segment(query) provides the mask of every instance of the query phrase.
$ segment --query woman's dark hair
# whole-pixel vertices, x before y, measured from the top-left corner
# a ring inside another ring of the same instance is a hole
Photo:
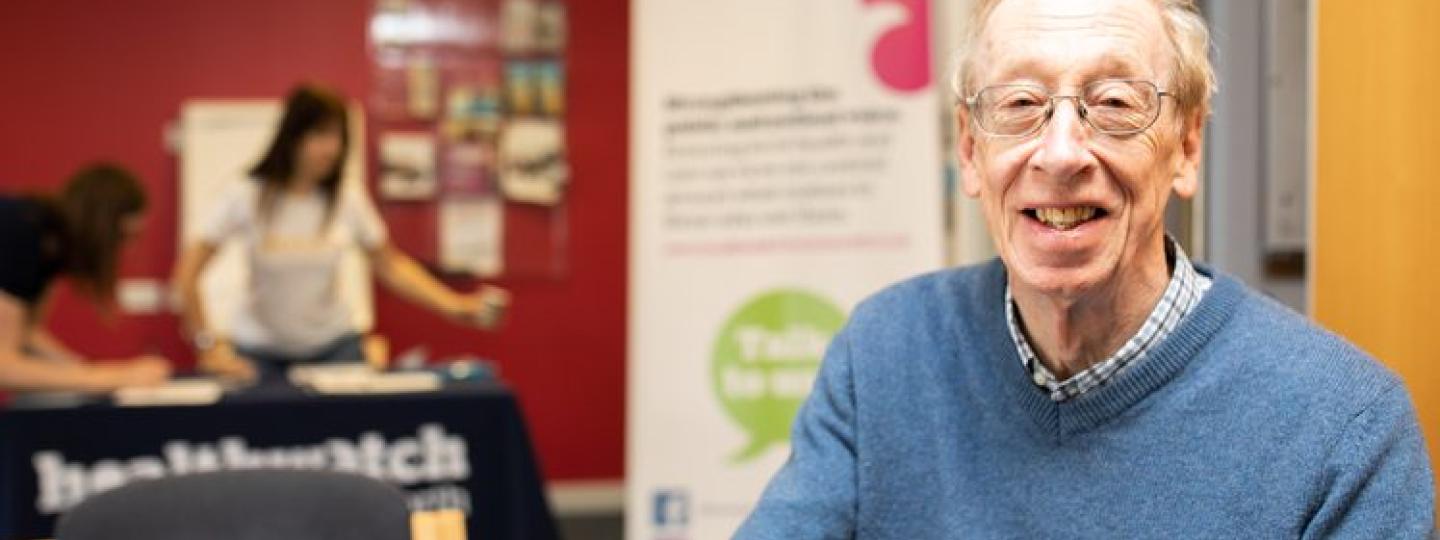
[[[307,134],[334,126],[341,131],[341,149],[335,165],[321,180],[320,188],[327,201],[327,216],[333,212],[350,143],[347,110],[343,97],[330,90],[313,84],[303,84],[293,89],[287,97],[284,114],[276,134],[264,156],[249,171],[250,175],[263,185],[259,208],[262,218],[267,220],[280,193],[293,176],[297,168],[296,158],[301,143]]]
[[[147,203],[146,195],[137,178],[127,170],[117,165],[101,163],[83,168],[71,177],[55,201],[65,225],[66,251],[65,273],[84,295],[103,305],[108,305],[113,302],[117,279],[120,247],[126,235],[122,223],[125,218],[139,215],[145,210]]]

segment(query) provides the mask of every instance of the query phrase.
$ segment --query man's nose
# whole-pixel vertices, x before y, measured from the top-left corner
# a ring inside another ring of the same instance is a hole
[[[1042,128],[1040,146],[1032,158],[1032,166],[1044,172],[1048,177],[1060,179],[1071,179],[1094,164],[1093,158],[1085,147],[1086,140],[1090,135],[1088,128],[1082,118],[1079,104],[1073,99],[1057,99],[1053,106],[1050,118],[1046,125]]]

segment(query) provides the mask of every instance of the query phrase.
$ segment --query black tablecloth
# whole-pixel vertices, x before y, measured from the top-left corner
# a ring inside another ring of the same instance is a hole
[[[500,383],[483,383],[453,383],[435,392],[370,396],[317,396],[287,385],[266,386],[228,394],[212,406],[118,407],[103,402],[56,409],[9,409],[0,414],[0,539],[49,538],[56,517],[85,496],[127,481],[204,470],[255,467],[328,468],[356,471],[395,483],[410,492],[412,509],[466,508],[470,539],[544,540],[557,537],[518,403],[512,393]]]

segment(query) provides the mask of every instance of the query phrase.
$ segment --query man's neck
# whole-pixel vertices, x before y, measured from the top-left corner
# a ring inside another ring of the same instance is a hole
[[[1163,294],[1171,275],[1165,253],[1162,249],[1129,268],[1121,268],[1107,281],[1078,296],[1053,295],[1031,289],[1012,281],[1010,286],[1026,335],[1043,364],[1060,380],[1065,380],[1113,354],[1133,335],[1138,331]]]

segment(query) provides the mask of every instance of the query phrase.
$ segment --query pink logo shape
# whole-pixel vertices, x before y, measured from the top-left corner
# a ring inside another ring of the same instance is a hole
[[[861,0],[865,6],[887,3],[899,4],[909,15],[904,22],[886,31],[876,42],[871,53],[872,67],[880,80],[891,89],[901,92],[913,92],[926,88],[931,82],[930,9],[929,0]]]

